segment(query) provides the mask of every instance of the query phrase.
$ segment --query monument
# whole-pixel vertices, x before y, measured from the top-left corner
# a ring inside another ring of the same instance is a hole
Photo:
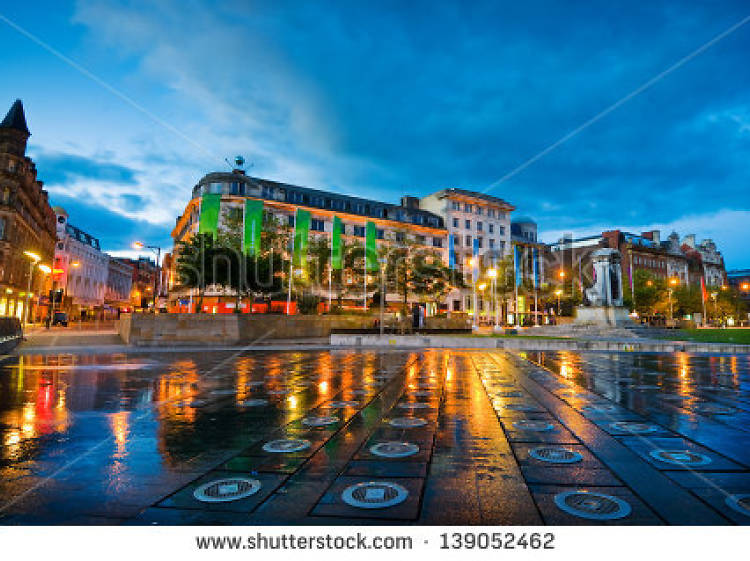
[[[623,305],[621,258],[620,252],[614,249],[605,248],[595,251],[592,255],[594,275],[594,285],[584,291],[584,305],[576,308],[575,324],[582,325],[609,326],[620,326],[632,324],[628,311]]]

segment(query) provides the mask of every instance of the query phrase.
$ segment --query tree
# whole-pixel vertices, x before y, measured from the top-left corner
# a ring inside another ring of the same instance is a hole
[[[205,287],[215,283],[214,269],[210,264],[210,255],[215,246],[213,236],[209,234],[197,234],[185,241],[179,242],[176,251],[178,256],[176,262],[177,287],[187,289],[196,289],[200,292],[197,310],[201,311]]]

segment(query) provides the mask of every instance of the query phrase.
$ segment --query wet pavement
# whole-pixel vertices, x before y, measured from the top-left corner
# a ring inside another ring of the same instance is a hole
[[[299,350],[170,352],[24,355],[0,366],[0,524],[748,524],[750,513],[750,356],[614,353],[523,353],[441,350],[413,351]]]

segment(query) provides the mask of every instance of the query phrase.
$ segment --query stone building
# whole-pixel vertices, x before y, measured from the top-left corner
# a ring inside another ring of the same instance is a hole
[[[27,142],[30,136],[21,100],[16,100],[0,125],[0,316],[16,316],[23,319],[30,274],[32,295],[28,297],[31,309],[29,319],[42,319],[46,313],[46,305],[40,307],[37,303],[47,301],[39,297],[47,287],[47,279],[42,270],[35,266],[23,252],[32,252],[41,258],[39,264],[52,266],[55,249],[55,215],[49,203],[47,194],[41,181],[37,180],[37,171],[34,162],[26,156]]]
[[[132,264],[110,257],[108,261],[108,271],[104,299],[105,305],[114,310],[122,310],[131,308],[131,295],[134,269]]]
[[[101,251],[99,239],[69,223],[67,211],[60,207],[55,207],[57,226],[57,240],[53,280],[56,288],[61,288],[64,292],[63,308],[73,314],[88,314],[103,310],[108,274],[109,255]]]

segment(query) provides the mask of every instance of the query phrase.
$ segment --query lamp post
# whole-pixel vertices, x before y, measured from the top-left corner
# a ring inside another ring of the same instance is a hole
[[[561,296],[563,293],[562,289],[558,289],[554,292],[557,297],[557,312],[558,318],[560,315],[560,300]]]
[[[672,296],[675,285],[676,287],[679,283],[679,279],[674,277],[669,279],[668,284],[669,284],[668,291],[669,304],[670,314],[670,325],[673,321],[673,303]]]
[[[477,287],[478,290],[480,294],[480,297],[483,304],[484,302],[484,291],[486,288],[486,283],[480,283]]]
[[[24,253],[30,260],[29,274],[27,286],[26,298],[24,312],[24,326],[27,326],[29,322],[29,307],[32,285],[33,270],[39,261],[41,261],[41,256],[31,251],[24,251]]]
[[[150,245],[137,241],[132,244],[135,249],[141,249],[146,248],[152,250],[156,255],[156,267],[153,290],[153,313],[157,314],[157,299],[161,286],[161,276],[160,259],[161,247]]]
[[[491,305],[493,309],[494,313],[494,327],[497,328],[498,326],[498,303],[496,291],[496,285],[497,271],[494,267],[487,270],[487,275],[491,281]]]

